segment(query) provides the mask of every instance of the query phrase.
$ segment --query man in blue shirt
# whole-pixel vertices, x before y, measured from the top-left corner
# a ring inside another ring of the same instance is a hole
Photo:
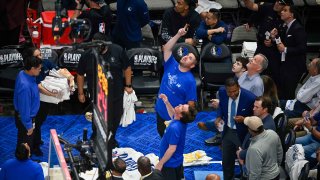
[[[195,103],[197,99],[196,86],[196,82],[193,75],[190,71],[193,67],[194,68],[197,62],[196,54],[190,53],[185,53],[186,55],[182,57],[179,63],[176,60],[172,54],[172,49],[175,44],[181,36],[183,36],[187,33],[185,28],[181,28],[176,35],[169,40],[163,47],[164,59],[164,72],[161,83],[160,87],[159,94],[166,94],[174,107],[180,104],[187,104],[195,108]],[[156,106],[155,108],[157,113],[157,129],[160,136],[162,137],[164,133],[165,127],[164,120],[171,120],[172,117],[169,116],[165,105],[161,99],[157,99]]]
[[[5,162],[2,166],[1,170],[0,171],[0,179],[3,180],[16,180],[20,179],[27,180],[44,180],[44,176],[43,171],[40,165],[29,158],[31,154],[30,153],[30,148],[27,143],[22,143],[17,146],[17,148],[15,154],[16,159],[10,159]]]
[[[33,141],[32,143],[33,136],[34,122],[34,118],[37,114],[40,104],[40,98],[38,86],[36,82],[36,76],[38,76],[41,70],[41,66],[42,60],[36,57],[27,57],[24,61],[24,70],[20,71],[16,79],[15,87],[14,92],[14,97],[15,119],[15,123],[18,130],[17,145],[18,147],[22,143],[28,143],[29,147],[33,147]]]
[[[169,101],[168,102],[168,97],[164,94],[160,94],[159,97],[163,101],[165,105],[169,115],[172,119],[161,141],[160,148],[160,162],[156,165],[156,169],[160,170],[163,174],[163,178],[167,180],[175,180],[184,178],[183,171],[183,154],[186,136],[187,124],[193,121],[195,116],[195,112],[194,108],[187,104],[181,104],[173,108]]]
[[[140,43],[142,39],[141,27],[142,27],[149,23],[149,13],[148,8],[144,0],[117,0],[117,21],[112,33],[112,42],[118,44],[123,48],[127,50],[133,48],[140,47]]]

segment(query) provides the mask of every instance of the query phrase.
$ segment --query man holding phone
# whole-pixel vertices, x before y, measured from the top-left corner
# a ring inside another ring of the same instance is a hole
[[[307,112],[304,112],[305,116],[300,120],[296,122],[296,125],[294,129],[296,129],[300,127],[306,127],[309,131],[310,133],[302,137],[297,138],[296,140],[296,144],[302,144],[302,145],[304,149],[306,159],[309,160],[311,159],[311,155],[316,152],[317,148],[320,147],[320,113],[317,113],[313,116],[309,115],[311,114]]]

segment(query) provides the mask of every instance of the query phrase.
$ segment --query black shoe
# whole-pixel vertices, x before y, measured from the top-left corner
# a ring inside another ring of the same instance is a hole
[[[222,139],[217,135],[213,137],[206,140],[205,139],[205,144],[209,146],[216,146],[221,145]]]
[[[43,156],[43,153],[40,148],[35,148],[34,150],[33,148],[32,154],[36,156]]]

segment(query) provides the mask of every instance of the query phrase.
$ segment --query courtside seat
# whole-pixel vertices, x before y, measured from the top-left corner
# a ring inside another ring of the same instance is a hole
[[[202,86],[201,91],[201,95],[202,99],[200,100],[204,101],[205,99],[205,91],[215,91],[219,89],[219,87],[223,86],[224,83],[226,79],[233,76],[232,67],[231,56],[231,52],[229,48],[224,44],[217,45],[212,43],[208,43],[205,47],[202,48],[200,58],[200,77]],[[204,105],[204,102],[200,103]]]
[[[127,54],[131,62],[132,61],[133,62],[133,66],[131,67],[133,72],[132,83],[133,88],[138,96],[141,95],[154,95],[158,93],[160,86],[160,70],[162,66],[163,62],[163,58],[161,52],[157,50],[149,48],[135,48],[127,51]]]
[[[13,91],[15,84],[15,79],[21,69],[22,71],[23,65],[23,58],[21,54],[17,49],[0,49],[0,87],[4,88],[0,90],[7,91]]]
[[[66,48],[60,56],[59,58],[58,65],[61,68],[66,68],[74,77],[76,74],[76,70],[78,66],[79,61],[84,51],[80,49],[75,49],[77,50],[70,48]]]

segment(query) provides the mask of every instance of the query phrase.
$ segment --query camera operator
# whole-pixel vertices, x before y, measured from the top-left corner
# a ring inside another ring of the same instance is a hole
[[[87,19],[90,21],[91,25],[91,32],[88,40],[86,41],[91,41],[92,38],[95,33],[100,32],[104,34],[109,35],[110,32],[111,18],[112,20],[111,13],[109,6],[103,1],[105,0],[74,0],[77,4],[75,12],[72,17],[72,19],[78,18],[79,19]],[[83,5],[87,4],[85,5],[91,9],[89,10],[82,11]]]

